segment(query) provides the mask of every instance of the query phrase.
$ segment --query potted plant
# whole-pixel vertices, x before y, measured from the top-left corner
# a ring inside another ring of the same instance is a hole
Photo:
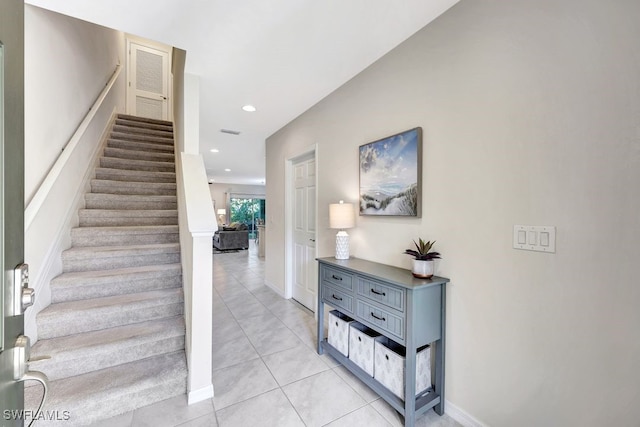
[[[419,242],[414,242],[416,249],[407,249],[404,253],[414,257],[412,269],[412,274],[418,278],[431,278],[434,273],[434,259],[440,259],[440,253],[431,250],[435,242],[425,241],[419,237]]]

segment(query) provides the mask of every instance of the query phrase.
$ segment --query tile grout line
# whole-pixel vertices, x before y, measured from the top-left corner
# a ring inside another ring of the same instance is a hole
[[[237,324],[243,334],[244,338],[248,340],[250,344],[276,383],[278,387],[240,401],[221,409],[231,408],[236,405],[279,389],[303,424],[306,425],[300,414],[293,404],[284,390],[284,387],[330,371],[343,383],[357,395],[361,398],[364,404],[345,414],[323,425],[325,426],[343,418],[365,407],[369,406],[384,420],[387,425],[392,426],[388,419],[371,404],[379,399],[376,399],[370,402],[340,375],[335,371],[342,365],[333,366],[316,354],[315,354],[328,369],[302,378],[282,386],[275,377],[274,373],[266,362],[265,358],[282,352],[289,351],[295,347],[290,348],[263,355],[259,353],[249,338],[245,330],[240,324],[237,318],[227,304],[227,303],[216,288],[217,296],[229,312],[233,321]],[[282,312],[277,312],[266,304],[263,300],[256,296],[261,287],[252,290],[245,286],[243,279],[231,272],[230,275],[233,280],[239,284],[254,298],[290,332],[295,335],[299,342],[306,349],[315,350],[314,346],[310,347],[294,329],[279,316]],[[289,300],[283,300],[288,302],[294,307],[300,310],[304,315],[313,316],[313,312],[295,301]],[[214,413],[217,421],[218,410],[214,406]],[[315,323],[316,319],[312,317]],[[229,367],[219,368],[224,369]],[[258,279],[262,277],[257,276]],[[236,366],[240,363],[233,365]]]
[[[260,354],[251,341],[245,331],[235,317],[224,300],[217,291],[216,292],[231,315],[234,319],[244,336],[252,347],[267,370],[277,385],[277,387],[271,390],[266,391],[256,396],[253,396],[228,406],[228,408],[238,404],[273,391],[278,390],[283,394],[302,423],[306,425],[298,412],[294,406],[271,370],[264,360],[263,355]],[[236,277],[234,277],[236,281],[238,281],[263,307],[277,318],[273,313],[262,301],[258,300],[252,292]],[[218,410],[214,407],[214,413],[216,418],[216,422],[218,422]],[[279,321],[288,329],[287,325],[285,324],[278,318]],[[281,351],[287,351],[286,349]],[[211,403],[213,404],[213,398]],[[272,354],[279,353],[277,352]]]
[[[273,353],[265,355],[261,355],[254,346],[243,328],[238,324],[244,335],[254,349],[274,380],[278,386],[276,389],[270,390],[263,393],[258,396],[263,395],[277,389],[282,393],[293,410],[304,425],[307,425],[283,388],[284,386],[280,384],[269,366],[264,359],[264,356],[268,356],[290,350],[291,349],[286,349]],[[296,336],[302,345],[306,347],[306,345],[295,332],[276,315],[276,313],[263,303],[263,301],[256,298],[254,292],[245,287],[243,282],[236,277],[236,280],[270,313],[292,333]],[[325,372],[327,370],[302,378],[285,385],[293,384],[321,373]],[[327,366],[328,370],[332,370],[331,366],[328,366],[322,359],[321,361]],[[225,303],[225,305],[233,317],[235,317],[232,312]],[[257,397],[255,396],[244,400],[245,401]],[[229,406],[233,406],[241,402],[239,402]],[[214,413],[216,411],[214,406]]]

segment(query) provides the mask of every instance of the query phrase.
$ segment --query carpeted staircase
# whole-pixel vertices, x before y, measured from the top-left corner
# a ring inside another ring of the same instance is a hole
[[[58,418],[63,418],[66,410],[70,419],[66,421],[38,421],[37,425],[84,425],[141,407],[186,392],[187,371],[184,350],[184,322],[173,135],[172,124],[168,122],[118,115],[86,198],[85,209],[79,210],[79,227],[71,230],[72,247],[62,253],[63,273],[51,281],[52,304],[37,315],[39,341],[32,348],[30,369],[46,372],[50,380],[50,394],[44,410],[57,411]],[[32,386],[25,389],[25,408],[35,411],[42,393],[41,386]]]

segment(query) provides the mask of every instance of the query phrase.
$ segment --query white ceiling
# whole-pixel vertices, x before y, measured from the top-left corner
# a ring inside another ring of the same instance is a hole
[[[200,150],[204,157],[209,178],[219,183],[260,184],[265,181],[265,139],[350,79],[460,0],[190,0],[117,0],[103,1],[71,0],[26,0],[30,4],[187,50],[186,72],[200,76]],[[248,113],[240,108],[247,103],[256,106],[258,112]],[[220,133],[222,128],[240,131],[238,136]],[[220,153],[210,153],[213,148],[219,149]]]

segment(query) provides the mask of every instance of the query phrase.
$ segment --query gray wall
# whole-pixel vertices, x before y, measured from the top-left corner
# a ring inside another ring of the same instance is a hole
[[[640,43],[640,1],[518,0],[512,1],[464,0],[267,140],[267,282],[284,290],[285,200],[285,161],[317,143],[318,151],[318,256],[333,255],[335,230],[328,229],[328,204],[339,200],[358,201],[358,145],[420,125],[424,129],[423,180],[423,215],[421,219],[359,217],[350,234],[354,256],[408,268],[411,260],[402,253],[417,236],[437,241],[436,249],[444,254],[437,271],[452,280],[448,288],[446,370],[449,410],[493,426],[636,425],[640,416],[637,363],[640,358],[640,292],[635,265],[640,254]],[[557,226],[557,253],[545,254],[511,249],[513,224]]]
[[[178,48],[173,48],[172,53],[172,58],[173,96],[172,114],[174,123],[174,136],[179,153],[184,151],[185,144],[184,139],[185,127],[184,112],[185,108],[184,91],[184,87],[185,75],[184,71],[186,59],[186,51]]]
[[[25,257],[30,266],[30,284],[38,295],[35,305],[25,313],[25,331],[34,343],[37,338],[35,315],[50,303],[50,280],[62,272],[61,252],[71,246],[70,229],[78,224],[77,209],[84,206],[84,192],[88,190],[89,180],[93,173],[105,131],[111,120],[114,112],[124,112],[126,87],[125,54],[125,42],[123,33],[29,5],[24,5],[25,71],[24,111],[25,117],[24,165],[26,206],[31,200],[76,130],[113,74],[117,64],[121,64],[122,71],[91,121],[82,133],[76,147],[67,149],[68,158],[53,184],[47,188],[47,195],[35,211],[31,210],[33,218],[23,231],[25,238]]]
[[[112,75],[118,63],[125,67],[125,42],[123,33],[33,6],[25,4],[25,186],[26,204],[30,201],[69,140]],[[124,110],[125,79],[115,88],[124,95],[119,112]]]

